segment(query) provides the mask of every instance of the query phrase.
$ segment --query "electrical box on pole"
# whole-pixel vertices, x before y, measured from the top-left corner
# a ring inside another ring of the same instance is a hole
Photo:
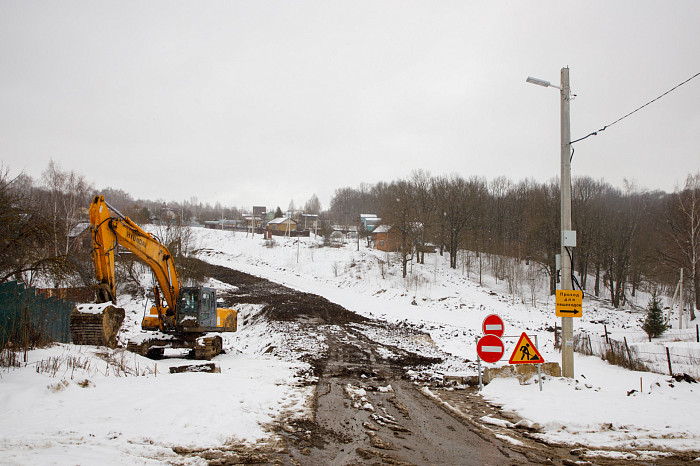
[[[561,240],[562,242],[562,246],[565,247],[576,247],[576,231],[574,230],[564,230],[561,232],[562,236]]]

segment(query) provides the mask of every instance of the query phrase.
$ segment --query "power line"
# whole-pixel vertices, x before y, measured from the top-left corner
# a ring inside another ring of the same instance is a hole
[[[589,134],[583,137],[570,142],[572,144],[583,140],[589,137],[598,135],[598,133],[603,131],[615,124],[637,112],[646,107],[652,103],[658,100],[695,78],[700,76],[700,73],[696,73],[696,74],[648,102],[629,113],[609,124],[600,129]]]

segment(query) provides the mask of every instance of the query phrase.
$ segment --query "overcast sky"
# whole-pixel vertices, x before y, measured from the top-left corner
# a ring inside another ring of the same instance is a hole
[[[242,207],[303,205],[315,192],[326,209],[336,188],[404,178],[419,168],[437,175],[456,173],[463,176],[551,179],[559,174],[559,90],[526,84],[528,74],[559,84],[560,69],[568,65],[575,99],[571,105],[571,130],[573,140],[610,123],[700,71],[699,1],[354,1],[0,1],[0,161],[15,174],[22,171],[38,179],[52,157],[65,170],[75,170],[99,187],[121,188],[138,198],[200,201]],[[700,76],[645,109],[575,146],[572,175],[601,178],[618,187],[626,177],[644,188],[671,191],[700,166]]]

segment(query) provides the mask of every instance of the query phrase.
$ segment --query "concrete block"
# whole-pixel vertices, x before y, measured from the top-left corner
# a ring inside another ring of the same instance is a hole
[[[505,366],[494,368],[485,368],[483,372],[483,383],[487,385],[491,381],[498,378],[516,377],[522,385],[528,380],[537,375],[537,364],[510,364]],[[553,377],[561,377],[561,368],[558,362],[546,362],[541,365],[541,371],[542,375],[547,375]]]

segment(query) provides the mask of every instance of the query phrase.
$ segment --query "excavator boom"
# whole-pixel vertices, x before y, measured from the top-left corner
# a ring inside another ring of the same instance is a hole
[[[103,302],[108,300],[116,302],[116,293],[114,253],[118,243],[133,253],[143,261],[152,269],[169,308],[175,309],[177,297],[179,294],[180,284],[172,256],[166,246],[162,245],[152,234],[146,232],[136,224],[107,203],[102,196],[96,196],[90,206],[90,218],[93,231],[93,257],[95,264],[96,279],[105,292]]]

